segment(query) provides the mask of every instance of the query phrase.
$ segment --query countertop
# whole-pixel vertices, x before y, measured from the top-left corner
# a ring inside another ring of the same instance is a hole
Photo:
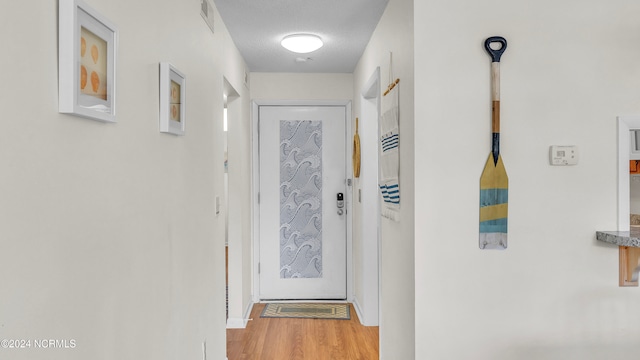
[[[597,240],[613,244],[620,246],[640,247],[640,226],[631,226],[630,231],[596,231],[596,238]]]

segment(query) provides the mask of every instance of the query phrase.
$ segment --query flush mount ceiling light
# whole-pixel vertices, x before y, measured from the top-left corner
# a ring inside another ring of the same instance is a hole
[[[308,34],[295,34],[284,37],[280,43],[283,47],[290,51],[298,53],[307,53],[315,51],[323,46],[323,42],[319,36]]]

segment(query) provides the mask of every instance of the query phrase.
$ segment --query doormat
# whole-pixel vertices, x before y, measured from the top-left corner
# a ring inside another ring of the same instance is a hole
[[[296,318],[319,319],[327,319],[350,320],[350,309],[349,304],[337,304],[315,303],[268,303],[262,312],[261,317],[264,318]]]

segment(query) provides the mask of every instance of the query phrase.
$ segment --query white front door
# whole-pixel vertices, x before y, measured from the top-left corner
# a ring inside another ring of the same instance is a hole
[[[338,194],[346,194],[346,135],[345,128],[347,115],[345,106],[259,106],[260,205],[260,257],[259,261],[260,287],[260,299],[346,299],[346,195],[343,199],[344,208],[339,208]]]

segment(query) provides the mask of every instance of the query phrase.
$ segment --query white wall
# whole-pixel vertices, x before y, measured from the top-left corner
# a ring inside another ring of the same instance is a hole
[[[639,288],[618,288],[618,248],[595,242],[595,231],[617,228],[616,199],[616,115],[640,113],[640,88],[639,3],[629,0],[613,2],[545,0],[525,3],[502,0],[415,2],[416,96],[416,160],[416,243],[416,359],[611,359],[637,356],[639,334]],[[501,152],[510,178],[509,199],[509,248],[505,251],[482,251],[478,249],[479,178],[490,149],[490,59],[483,49],[483,40],[491,35],[502,35],[510,42],[501,62],[502,141]],[[549,145],[578,145],[581,163],[572,167],[553,167],[548,164]]]
[[[380,65],[381,91],[384,92],[389,82],[389,52],[393,52],[393,76],[400,79],[400,163],[401,221],[397,223],[382,218],[381,225],[382,234],[380,286],[381,296],[380,341],[381,359],[414,359],[414,188],[414,111],[413,14],[413,0],[390,0],[386,9],[354,73],[354,88],[356,92],[354,104],[354,118],[361,115],[360,92],[376,68]],[[360,233],[354,225],[354,247],[359,242]],[[377,156],[376,152],[363,154],[364,162],[369,162],[368,157]],[[356,217],[363,211],[356,202]]]
[[[254,73],[251,73],[251,100],[348,100],[352,98],[353,94],[353,75],[337,73],[333,74],[303,73]]]
[[[57,28],[57,1],[6,3],[0,15],[0,41],[3,45],[0,106],[3,110],[4,131],[0,132],[0,247],[0,339],[75,339],[76,349],[0,349],[0,357],[15,359],[202,359],[202,341],[207,341],[208,359],[225,359],[224,262],[224,215],[215,216],[214,198],[223,194],[222,77],[230,63],[224,60],[229,44],[223,41],[224,27],[217,16],[215,36],[199,16],[200,0],[171,0],[161,1],[90,0],[86,1],[119,27],[117,74],[117,124],[106,124],[58,113]],[[187,75],[186,137],[158,133],[158,62],[169,61]]]

